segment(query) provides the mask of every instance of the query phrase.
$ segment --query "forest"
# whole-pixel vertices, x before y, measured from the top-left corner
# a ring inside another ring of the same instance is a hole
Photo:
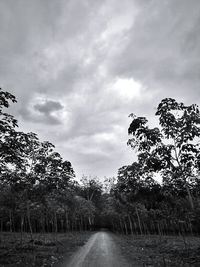
[[[9,106],[17,102],[15,96],[1,89],[0,94],[0,226],[0,232],[20,233],[21,246],[23,242],[23,236],[27,234],[34,243],[34,233],[63,233],[77,231],[97,230],[101,228],[106,228],[113,232],[128,235],[157,235],[161,236],[170,235],[198,235],[200,231],[200,117],[198,106],[194,104],[187,106],[171,98],[165,98],[158,105],[155,116],[155,123],[159,122],[156,128],[150,128],[147,117],[139,117],[130,113],[130,125],[128,129],[129,138],[126,143],[137,155],[137,160],[130,165],[119,167],[117,178],[107,178],[103,181],[96,177],[83,176],[78,182],[75,178],[75,171],[70,161],[64,159],[55,149],[54,145],[48,141],[40,141],[36,133],[25,133],[18,130],[18,122],[14,116],[9,113]],[[162,179],[162,183],[157,182],[155,177]]]

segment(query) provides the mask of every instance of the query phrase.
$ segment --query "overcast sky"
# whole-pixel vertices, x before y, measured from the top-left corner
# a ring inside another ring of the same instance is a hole
[[[37,133],[42,140],[47,140],[53,143],[64,159],[71,161],[78,178],[82,175],[115,176],[119,167],[131,163],[134,159],[134,153],[126,144],[128,138],[127,131],[130,121],[129,114],[144,115],[149,117],[151,122],[158,103],[165,97],[171,97],[189,104],[193,103],[200,104],[200,0],[194,0],[56,0],[0,0],[0,84],[3,89],[12,92],[19,102],[11,109],[19,121],[20,129]]]

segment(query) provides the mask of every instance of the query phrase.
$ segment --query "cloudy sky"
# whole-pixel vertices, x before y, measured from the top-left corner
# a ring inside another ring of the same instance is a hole
[[[193,103],[200,104],[200,0],[192,0],[74,0],[0,0],[0,84],[3,89],[12,92],[19,100],[11,110],[19,121],[20,129],[37,133],[42,140],[48,140],[56,145],[56,150],[66,159],[71,161],[78,177],[82,175],[112,176],[116,174],[119,167],[131,163],[134,159],[134,153],[126,144],[127,138],[127,129],[130,122],[129,114],[144,115],[149,117],[152,122],[156,107],[160,100],[166,97],[172,97],[189,104]]]

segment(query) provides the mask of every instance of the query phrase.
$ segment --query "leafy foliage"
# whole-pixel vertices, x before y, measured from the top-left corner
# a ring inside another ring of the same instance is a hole
[[[56,152],[53,144],[47,141],[41,142],[35,133],[25,133],[16,130],[17,126],[17,120],[11,115],[3,111],[7,109],[11,103],[15,103],[16,99],[13,95],[0,89],[0,182],[1,230],[6,230],[15,231],[13,230],[29,231],[32,239],[32,231],[53,231],[74,229],[91,227],[96,210],[95,205],[92,199],[96,200],[101,194],[101,186],[96,182],[92,180],[87,184],[82,187],[75,182],[75,174],[70,161],[63,160],[60,154]],[[84,193],[93,190],[89,200]]]
[[[159,126],[153,128],[149,127],[147,118],[143,117],[138,117],[132,114],[130,116],[132,120],[128,129],[129,138],[128,145],[137,152],[138,161],[130,165],[121,167],[118,171],[118,175],[116,183],[112,186],[111,193],[107,200],[105,212],[112,222],[112,227],[115,231],[119,231],[125,233],[138,233],[142,234],[149,233],[165,234],[178,233],[183,234],[183,232],[192,233],[200,230],[198,226],[199,216],[198,212],[199,208],[199,197],[200,149],[199,145],[200,129],[200,115],[198,106],[194,104],[187,106],[171,98],[166,98],[161,101],[157,108],[156,115],[159,119]],[[162,186],[153,179],[157,173],[163,180]]]
[[[3,111],[12,103],[16,103],[16,99],[12,94],[0,90],[0,210],[1,230],[30,232],[32,241],[32,232],[53,232],[73,230],[86,230],[101,227],[108,227],[113,230],[126,234],[178,234],[200,232],[199,224],[200,182],[199,178],[200,166],[200,116],[198,106],[194,104],[187,106],[170,98],[163,99],[157,108],[156,115],[159,119],[159,126],[151,128],[148,124],[148,120],[144,117],[137,117],[132,114],[130,116],[132,120],[128,129],[129,136],[128,145],[136,151],[138,158],[136,162],[119,168],[117,178],[107,178],[104,186],[97,177],[83,176],[79,184],[75,179],[75,174],[71,162],[63,159],[52,143],[45,141],[41,142],[36,134],[17,131],[17,121],[15,117]],[[155,174],[159,174],[163,181],[162,185],[155,181]]]

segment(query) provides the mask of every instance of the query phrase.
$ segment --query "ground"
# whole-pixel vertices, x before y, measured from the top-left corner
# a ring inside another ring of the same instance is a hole
[[[34,242],[31,243],[30,234],[23,234],[23,243],[21,244],[21,233],[4,233],[0,233],[0,267],[32,267],[30,266],[44,267],[42,266],[48,267],[53,266],[53,264],[59,260],[61,260],[63,256],[68,257],[75,251],[80,247],[84,245],[92,234],[92,232],[78,232],[60,233],[56,235],[54,234],[34,234]]]
[[[38,234],[34,235],[34,242],[30,242],[30,234],[24,234],[23,239],[23,244],[20,243],[20,233],[0,233],[0,267],[13,267],[36,266],[40,267],[44,266],[48,267],[53,266],[96,266],[116,266],[153,267],[190,267],[200,267],[200,237],[190,236],[186,237],[180,236],[130,236],[126,236],[103,231],[97,233],[89,232],[77,232],[64,234],[59,234],[56,236],[52,234]]]
[[[121,252],[130,262],[135,263],[133,266],[154,267],[192,267],[200,267],[200,237],[190,236],[185,237],[181,236],[150,236],[132,236],[116,235],[114,238],[119,245],[120,243]]]
[[[116,242],[113,238],[114,234],[107,231],[99,231],[91,236],[87,243],[75,253],[74,253],[70,259],[66,259],[64,258],[61,264],[57,264],[56,267],[112,267],[126,267],[131,265],[122,254],[120,248]]]

